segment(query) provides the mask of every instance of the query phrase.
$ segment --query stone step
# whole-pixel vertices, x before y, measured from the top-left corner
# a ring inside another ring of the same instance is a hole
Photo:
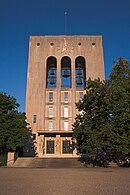
[[[29,167],[32,163],[34,159],[34,157],[18,157],[13,166],[14,167]]]
[[[79,168],[84,167],[84,164],[79,161],[78,158],[43,158],[31,157],[33,158],[27,157],[19,157],[14,164],[13,167],[26,167],[43,168]]]

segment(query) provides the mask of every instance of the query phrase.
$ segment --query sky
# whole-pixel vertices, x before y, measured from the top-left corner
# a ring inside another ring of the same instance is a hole
[[[65,35],[65,12],[67,12],[66,31],[67,35],[102,35],[103,39],[104,60],[105,66],[105,73],[106,79],[108,79],[113,65],[113,61],[121,57],[130,60],[130,0],[0,0],[0,92],[4,92],[8,95],[14,96],[20,105],[19,110],[21,112],[25,111],[26,87],[28,57],[29,35]]]

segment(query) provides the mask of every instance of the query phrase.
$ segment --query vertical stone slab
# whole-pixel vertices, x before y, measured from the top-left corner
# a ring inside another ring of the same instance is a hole
[[[61,140],[60,135],[56,135],[56,140],[55,151],[56,155],[59,155],[61,152]]]
[[[7,165],[8,167],[13,166],[14,162],[15,154],[15,152],[8,152],[7,159]]]
[[[39,155],[37,156],[42,157],[43,155],[43,148],[44,142],[43,144],[44,140],[44,135],[40,135],[38,139],[38,146],[39,144],[38,153]]]

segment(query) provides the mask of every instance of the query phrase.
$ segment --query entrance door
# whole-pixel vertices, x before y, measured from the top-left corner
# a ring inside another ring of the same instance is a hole
[[[63,140],[63,154],[68,154],[72,153],[71,149],[70,148],[70,141],[66,140]]]
[[[54,154],[54,141],[52,140],[47,140],[47,149],[46,153],[49,154]]]

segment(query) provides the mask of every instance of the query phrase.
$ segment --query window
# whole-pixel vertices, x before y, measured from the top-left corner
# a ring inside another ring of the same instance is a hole
[[[64,92],[64,102],[67,103],[68,103],[68,92]]]
[[[49,116],[50,118],[53,117],[53,107],[50,106],[49,109]]]
[[[68,118],[68,107],[64,107],[64,117],[67,118]]]
[[[49,102],[52,103],[53,101],[53,92],[49,92]]]
[[[36,123],[36,115],[33,115],[33,123]]]
[[[83,98],[83,92],[79,92],[79,100],[82,100]]]
[[[34,140],[36,140],[36,134],[32,134],[33,141]]]
[[[68,121],[64,121],[64,130],[66,130],[67,132],[68,128]]]
[[[49,127],[48,125],[49,130],[52,130],[53,129],[53,125],[52,121],[49,121]]]

